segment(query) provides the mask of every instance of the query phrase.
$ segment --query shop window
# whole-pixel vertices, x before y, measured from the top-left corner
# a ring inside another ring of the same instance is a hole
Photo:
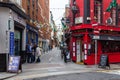
[[[30,0],[28,0],[27,5],[27,11],[29,17],[30,15]]]
[[[118,6],[118,22],[117,23],[119,27],[120,25],[120,6]]]
[[[115,26],[116,24],[116,10],[113,8],[110,14],[110,15],[112,19],[112,25]]]
[[[120,44],[120,41],[101,41],[102,45],[102,52],[105,53],[111,53],[120,52],[120,46],[119,48]]]
[[[36,33],[35,33],[31,31],[29,31],[28,36],[28,40],[33,43],[37,42],[36,41]]]
[[[102,14],[102,0],[95,0],[94,5],[94,18],[100,25],[102,22],[102,16],[101,18]]]

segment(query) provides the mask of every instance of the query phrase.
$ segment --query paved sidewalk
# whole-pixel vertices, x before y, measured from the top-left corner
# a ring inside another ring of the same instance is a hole
[[[23,80],[23,78],[25,79],[35,77],[39,77],[37,76],[42,77],[56,75],[66,74],[75,73],[88,72],[93,71],[108,72],[112,70],[115,72],[116,71],[120,71],[120,64],[113,64],[109,65],[111,66],[111,69],[109,70],[102,69],[100,68],[96,68],[96,66],[92,65],[80,65],[72,63],[68,63],[66,67],[60,67],[60,65],[54,65],[56,64],[51,65],[51,67],[47,67],[47,64],[23,64],[23,72],[19,74],[15,73],[11,73],[3,72],[0,73],[0,80],[2,80],[12,77],[19,76],[16,78],[22,77],[20,80]],[[72,68],[73,65],[76,65],[76,67]],[[54,70],[52,67],[52,66],[54,66]],[[35,66],[35,67],[32,66],[36,65]],[[28,66],[28,70],[27,68]],[[14,79],[16,80],[18,79]]]
[[[0,80],[4,80],[4,79],[12,77],[18,75],[15,73],[10,73],[4,72],[0,72]]]
[[[38,63],[32,63],[30,64],[26,63],[22,65],[22,68],[23,72],[18,74],[16,73],[10,73],[4,72],[0,72],[0,80],[21,80],[30,78],[39,77],[43,77],[55,75],[68,74],[73,73],[77,73],[88,72],[92,71],[92,72],[96,71],[105,72],[105,71],[107,72],[111,71],[110,72],[120,71],[120,63],[118,64],[110,64],[110,68],[111,66],[110,70],[107,70],[99,68],[94,65],[87,65],[77,64],[72,62],[64,63],[65,62],[60,59],[55,59],[58,58],[59,58],[59,50],[56,48],[54,49],[48,53],[43,54],[43,56],[44,60],[41,60],[44,62]],[[10,78],[11,77],[15,79],[8,79],[6,78]],[[47,60],[48,62],[45,63],[44,61]],[[55,54],[57,55],[52,55]]]

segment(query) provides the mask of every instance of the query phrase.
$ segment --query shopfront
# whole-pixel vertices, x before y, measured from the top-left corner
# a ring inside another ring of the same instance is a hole
[[[27,29],[26,32],[27,30],[26,35],[26,40],[27,44],[30,43],[34,44],[38,44],[38,28],[32,27],[34,26],[27,25]]]
[[[20,51],[25,51],[26,39],[26,22],[25,20],[27,19],[27,15],[19,8],[14,4],[6,3],[0,3],[0,24],[1,22],[0,27],[1,25],[0,30],[0,39],[1,43],[0,48],[0,71],[7,71],[7,68],[9,56],[14,55],[20,55]]]
[[[100,62],[100,58],[101,54],[107,54],[109,58],[109,63],[119,63],[120,61],[120,57],[119,59],[120,55],[120,47],[119,49],[120,43],[120,36],[110,35],[99,35],[99,39],[97,39],[97,61],[96,62],[99,63]],[[88,60],[86,60],[86,63],[95,64],[95,48],[96,49],[95,45],[95,41],[94,36],[89,35],[91,36],[91,41],[90,46],[91,44],[91,50],[90,48],[89,53]]]
[[[91,38],[90,38],[90,42],[85,42],[84,38],[83,37],[81,38],[74,37],[72,41],[70,42],[72,42],[71,51],[72,60],[77,63],[82,62],[85,64],[95,64],[96,61],[98,65],[99,61],[100,63],[100,58],[101,54],[107,54],[109,57],[109,62],[112,63],[116,63],[120,62],[120,57],[119,59],[120,55],[120,47],[119,49],[120,44],[120,40],[119,41],[118,39],[120,39],[120,38],[120,37],[115,37],[117,36],[113,37],[113,36],[108,38],[110,38],[109,40],[108,39],[103,39],[105,40],[101,39],[98,39],[97,42],[97,47],[94,46],[96,45],[95,43],[95,39]],[[97,58],[95,62],[95,53],[96,55],[95,50],[97,48]],[[118,38],[117,40],[112,40],[110,40],[111,38],[113,39]],[[89,35],[87,36],[91,37]]]
[[[99,64],[100,60],[100,56],[103,54],[107,54],[109,59],[109,63],[119,63],[120,61],[120,47],[119,49],[120,43],[120,37],[118,29],[117,29],[114,27],[112,28],[114,31],[107,30],[104,28],[107,26],[102,26],[103,29],[105,29],[105,30],[100,30],[98,34],[97,35],[94,33],[94,29],[91,29],[94,27],[87,25],[88,26],[83,25],[85,26],[79,26],[80,28],[85,27],[89,27],[86,29],[87,28],[79,29],[71,29],[72,33],[72,36],[70,42],[71,46],[70,44],[71,49],[70,47],[72,60],[73,61],[77,63],[79,62],[83,62],[83,63],[88,65]],[[98,29],[102,27],[101,26],[97,26]]]
[[[15,47],[15,55],[19,55],[20,51],[22,51],[22,29],[18,28],[15,28],[14,35],[15,33],[14,39],[15,43],[14,41]]]

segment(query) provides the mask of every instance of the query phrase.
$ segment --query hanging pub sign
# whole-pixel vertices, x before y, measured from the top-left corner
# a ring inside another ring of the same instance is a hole
[[[8,72],[18,72],[19,71],[20,61],[20,56],[10,56],[9,59],[8,68]]]

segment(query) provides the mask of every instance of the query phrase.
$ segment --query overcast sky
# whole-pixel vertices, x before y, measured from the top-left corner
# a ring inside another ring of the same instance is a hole
[[[65,11],[65,5],[68,4],[68,0],[50,0],[50,11],[52,11],[53,17],[54,20],[57,26],[60,24],[61,24],[60,20],[62,17]]]

